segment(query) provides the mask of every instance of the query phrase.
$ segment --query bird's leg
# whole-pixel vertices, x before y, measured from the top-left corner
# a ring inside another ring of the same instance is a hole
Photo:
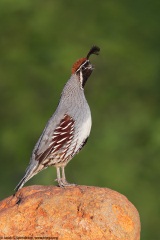
[[[61,177],[60,171],[60,167],[56,167],[57,173],[57,177],[56,181],[58,181],[58,185],[61,187],[64,187],[63,184]]]
[[[62,179],[63,183],[68,184],[68,183],[65,176],[65,167],[63,167],[65,166],[61,167],[62,171]]]
[[[62,179],[61,176],[60,167],[56,167],[57,173],[57,177],[56,181],[58,181],[58,185],[61,187],[74,186],[77,184],[71,184],[66,181],[65,172],[64,167],[65,169],[64,165],[62,168],[61,166],[62,172]]]
[[[66,186],[74,186],[77,184],[72,184],[67,182],[65,175],[65,166],[63,166],[62,168],[61,166],[62,172],[62,176],[61,180],[63,184],[64,188]]]

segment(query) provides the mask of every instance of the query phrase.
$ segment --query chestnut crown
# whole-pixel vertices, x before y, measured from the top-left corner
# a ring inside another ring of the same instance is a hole
[[[78,70],[79,70],[82,65],[88,60],[89,63],[89,59],[90,55],[94,54],[99,55],[100,48],[96,46],[93,46],[88,53],[86,57],[78,59],[73,65],[72,70],[72,74],[76,73],[77,71]]]
[[[81,58],[75,62],[72,68],[72,74],[74,74],[78,75],[79,79],[79,80],[81,83],[82,88],[83,88],[87,80],[91,74],[94,68],[93,67],[89,60],[90,55],[94,54],[98,55],[100,50],[100,48],[96,46],[93,46],[90,50],[85,58]]]

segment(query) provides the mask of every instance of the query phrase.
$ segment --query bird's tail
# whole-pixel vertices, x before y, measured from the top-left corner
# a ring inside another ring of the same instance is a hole
[[[37,168],[36,164],[34,167],[30,166],[27,168],[24,176],[18,184],[14,190],[16,191],[14,192],[16,192],[22,188],[25,183],[37,173],[36,170],[36,166]]]

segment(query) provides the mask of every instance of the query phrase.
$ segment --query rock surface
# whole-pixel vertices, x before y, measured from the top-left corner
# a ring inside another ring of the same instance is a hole
[[[105,188],[83,186],[69,187],[64,189],[53,186],[29,186],[31,187],[26,187],[17,192],[15,196],[12,196],[0,202],[0,237],[9,237],[25,239],[27,237],[40,237],[44,239],[73,240],[101,240],[105,239],[110,240],[140,240],[140,222],[139,215],[135,207],[130,203],[126,197],[115,191]]]

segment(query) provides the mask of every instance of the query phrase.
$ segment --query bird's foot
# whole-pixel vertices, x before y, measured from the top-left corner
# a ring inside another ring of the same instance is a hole
[[[56,179],[55,181],[59,181],[58,182],[59,187],[63,187],[61,188],[68,187],[72,187],[77,185],[73,183],[68,183],[66,180],[66,179],[61,178],[60,180]]]

